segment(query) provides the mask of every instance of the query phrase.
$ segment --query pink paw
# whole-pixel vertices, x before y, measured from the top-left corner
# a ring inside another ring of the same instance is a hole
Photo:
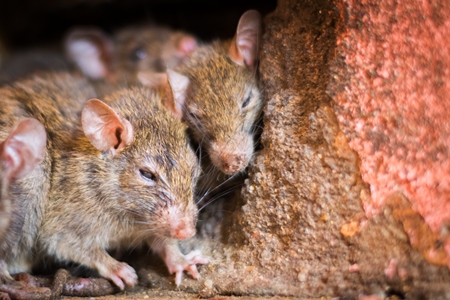
[[[119,263],[110,271],[112,272],[108,275],[110,276],[104,276],[112,280],[122,291],[125,287],[125,284],[129,286],[133,286],[137,284],[137,276],[135,271],[132,267],[125,263]]]
[[[209,260],[208,258],[203,256],[200,251],[196,250],[191,252],[184,256],[179,257],[172,261],[166,261],[167,266],[170,274],[176,274],[175,278],[175,282],[178,287],[181,283],[182,279],[183,271],[187,271],[194,279],[200,278],[200,274],[198,272],[196,265],[199,264],[207,264]]]

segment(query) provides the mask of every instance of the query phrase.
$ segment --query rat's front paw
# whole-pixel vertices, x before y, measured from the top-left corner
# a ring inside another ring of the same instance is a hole
[[[107,273],[109,274],[101,274],[105,277],[108,278],[114,282],[122,291],[125,287],[124,283],[129,286],[133,286],[137,284],[138,279],[135,271],[132,267],[125,263],[119,262]]]
[[[186,255],[178,254],[180,255],[168,255],[165,262],[168,268],[170,274],[176,274],[175,278],[175,282],[178,287],[181,283],[183,271],[187,271],[194,279],[200,278],[200,274],[198,272],[196,265],[199,264],[207,264],[209,260],[208,258],[203,256],[199,250],[194,250],[196,251],[192,251]]]

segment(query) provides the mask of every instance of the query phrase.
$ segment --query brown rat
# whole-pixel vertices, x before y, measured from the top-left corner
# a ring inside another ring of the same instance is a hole
[[[26,118],[35,118],[46,128],[52,127],[53,132],[71,132],[71,123],[79,119],[79,113],[86,98],[95,96],[93,89],[89,89],[90,85],[82,78],[76,78],[68,74],[57,73],[53,75],[32,76],[28,79],[15,82],[0,88],[0,96],[2,103],[0,107],[0,138],[4,139],[14,126]],[[8,196],[11,202],[11,221],[0,241],[0,281],[12,280],[9,274],[30,270],[33,260],[34,252],[33,248],[35,244],[38,231],[44,212],[44,207],[48,191],[51,184],[49,171],[52,167],[52,154],[48,149],[53,143],[51,139],[47,139],[44,134],[36,134],[33,141],[34,147],[47,143],[47,148],[42,162],[36,166],[25,176],[10,183]],[[32,160],[26,158],[23,162],[32,166]],[[42,118],[45,114],[48,118]]]
[[[9,198],[9,190],[10,182],[24,177],[28,174],[43,160],[46,146],[46,133],[42,124],[35,119],[29,118],[18,121],[20,122],[9,132],[4,141],[0,143],[0,240],[3,236],[3,233],[8,227],[10,223],[12,207],[13,205]],[[2,140],[5,132],[0,132],[0,140]]]
[[[50,163],[44,167],[44,178],[49,178],[50,186],[42,192],[41,203],[45,206],[43,218],[30,217],[41,220],[37,242],[39,253],[44,257],[50,256],[59,260],[76,262],[92,268],[122,288],[126,285],[134,285],[138,281],[135,272],[131,267],[112,258],[105,250],[146,243],[163,258],[170,272],[176,274],[176,284],[180,283],[183,270],[189,271],[195,279],[198,275],[195,264],[208,262],[197,252],[184,256],[178,248],[176,239],[185,239],[194,235],[197,211],[193,198],[193,190],[199,169],[198,161],[189,146],[185,126],[163,109],[156,94],[145,88],[119,91],[104,101],[90,100],[84,106],[81,119],[74,126],[62,127],[61,119],[73,120],[77,114],[59,104],[59,91],[53,91],[54,98],[37,95],[27,95],[27,99],[39,96],[39,105],[53,104],[53,110],[33,107],[32,114],[45,125],[49,136],[47,151]],[[53,84],[74,80],[58,74],[50,75]],[[15,262],[13,258],[4,260],[8,271]],[[25,97],[12,94],[10,98],[20,101]],[[66,94],[66,101],[81,103]],[[41,89],[47,88],[43,81]]]
[[[137,279],[134,270],[129,266],[115,260],[107,254],[106,249],[145,242],[164,259],[171,273],[177,273],[177,285],[181,282],[182,270],[190,271],[195,278],[198,274],[194,264],[207,262],[198,255],[182,256],[174,239],[185,239],[194,235],[197,211],[193,198],[193,190],[199,166],[193,151],[189,148],[184,126],[163,109],[156,94],[147,89],[142,88],[117,92],[105,101],[112,106],[98,100],[91,100],[86,103],[82,115],[83,135],[74,137],[67,151],[65,161],[54,161],[53,183],[60,187],[50,191],[45,217],[40,231],[39,242],[40,250],[59,259],[74,261],[95,269],[103,276],[110,279],[122,288],[126,285],[134,285]],[[80,224],[79,215],[86,219]]]
[[[30,271],[35,255],[34,246],[43,214],[46,195],[50,187],[49,172],[51,168],[51,156],[45,147],[46,140],[50,147],[51,141],[47,139],[46,135],[36,134],[33,141],[34,147],[44,144],[44,160],[24,177],[10,183],[8,196],[11,203],[11,221],[0,240],[0,275],[1,291],[8,293],[13,297],[24,293],[40,295],[44,291],[39,288],[29,287],[13,280],[10,274],[26,271]],[[55,131],[67,131],[71,120],[77,120],[77,111],[81,110],[82,104],[81,100],[95,95],[94,90],[90,93],[85,79],[78,80],[71,76],[64,74],[58,74],[50,76],[33,76],[29,79],[16,82],[0,88],[0,96],[2,103],[0,107],[0,134],[2,138],[11,131],[15,124],[19,124],[19,130],[22,118],[34,118],[39,119],[39,123],[48,126],[48,122],[43,122],[41,111],[45,111],[52,116],[51,120]],[[59,102],[64,109],[60,112],[53,102]],[[27,159],[22,162],[33,164],[31,160]],[[35,125],[35,130],[40,130]]]
[[[110,94],[112,90],[116,90],[128,86],[137,84],[142,80],[160,84],[162,79],[160,72],[164,72],[167,67],[172,68],[180,64],[183,59],[190,54],[197,45],[197,40],[191,35],[181,31],[175,31],[165,27],[161,27],[149,24],[142,24],[122,28],[111,36],[97,27],[84,27],[74,28],[68,32],[62,45],[45,45],[26,50],[13,53],[4,57],[0,66],[0,85],[12,82],[32,73],[42,71],[71,71],[79,70],[82,74],[91,79],[99,94],[104,95]],[[137,76],[138,72],[142,72],[139,79]]]
[[[227,175],[235,174],[244,170],[251,159],[254,151],[254,124],[261,114],[263,103],[261,98],[256,75],[256,62],[258,58],[261,32],[261,17],[257,11],[251,10],[243,14],[240,19],[235,36],[232,41],[221,42],[217,41],[196,47],[180,66],[168,71],[168,77],[175,89],[187,90],[185,94],[181,93],[174,98],[173,110],[175,114],[182,115],[192,131],[195,138],[206,150],[214,166]]]
[[[118,83],[135,84],[142,80],[161,81],[160,75],[156,74],[165,72],[166,68],[174,68],[197,47],[197,41],[193,36],[181,31],[175,31],[146,23],[123,28],[110,36],[98,28],[74,28],[67,35],[64,43],[67,56],[80,70],[88,78],[100,81],[104,80],[108,83]],[[140,72],[140,79],[136,76]]]

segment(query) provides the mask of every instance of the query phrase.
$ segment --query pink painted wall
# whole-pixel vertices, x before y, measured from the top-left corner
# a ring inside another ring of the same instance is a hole
[[[419,212],[435,236],[438,245],[445,245],[446,258],[440,263],[450,265],[450,110],[450,2],[438,1],[350,1],[344,3],[346,11],[346,29],[338,39],[339,64],[334,65],[335,80],[331,87],[341,128],[345,132],[351,147],[360,155],[363,180],[370,184],[371,199],[362,204],[368,216],[378,213],[390,195],[400,193],[408,199],[413,210]],[[410,238],[415,235],[414,229],[409,228]],[[434,245],[428,254],[433,255]]]

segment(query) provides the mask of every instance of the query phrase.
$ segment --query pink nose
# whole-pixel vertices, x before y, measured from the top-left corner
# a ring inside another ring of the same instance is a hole
[[[222,160],[222,164],[223,172],[229,175],[231,175],[239,171],[245,167],[245,160],[244,156],[238,155],[232,155],[226,154],[221,157]]]
[[[196,232],[195,227],[187,226],[183,225],[179,225],[179,226],[174,229],[173,228],[172,235],[173,238],[182,240],[187,239],[193,236],[195,233]]]
[[[223,170],[226,174],[230,175],[236,172],[240,169],[240,166],[235,164],[229,164],[225,162],[223,164]]]

